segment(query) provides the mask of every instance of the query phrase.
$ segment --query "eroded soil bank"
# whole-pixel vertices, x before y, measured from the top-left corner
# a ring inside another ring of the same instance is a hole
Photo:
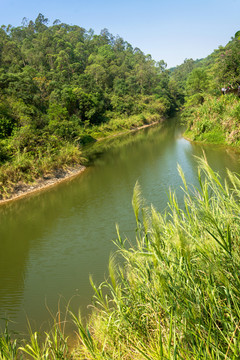
[[[15,200],[19,199],[25,196],[27,196],[39,191],[47,189],[60,183],[69,180],[78,175],[86,169],[86,167],[82,165],[77,165],[73,167],[69,167],[65,169],[59,169],[54,171],[30,184],[22,183],[18,183],[15,187],[13,192],[8,199],[4,199],[0,200],[0,205]]]

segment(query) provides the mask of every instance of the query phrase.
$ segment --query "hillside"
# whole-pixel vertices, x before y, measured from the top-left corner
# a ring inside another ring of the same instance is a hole
[[[149,55],[145,55],[139,48],[134,48],[120,37],[115,37],[105,29],[97,36],[91,29],[87,31],[79,26],[65,24],[56,19],[52,26],[48,26],[48,20],[40,13],[34,22],[24,19],[20,27],[2,26],[0,30],[0,178],[0,197],[8,197],[18,182],[31,182],[55,169],[81,162],[81,148],[85,143],[114,132],[146,124],[161,119],[172,112],[176,107],[176,89],[169,86],[169,72],[164,61],[156,62]]]
[[[239,146],[240,134],[239,121],[240,123],[239,100],[240,92],[239,88],[240,84],[240,40],[238,31],[226,46],[221,46],[206,58],[197,63],[191,62],[191,67],[183,79],[179,78],[180,73],[183,77],[183,72],[177,69],[172,73],[172,77],[177,79],[177,83],[182,93],[182,97],[184,103],[182,115],[182,119],[187,122],[188,126],[186,136],[192,140],[224,144],[234,146]]]

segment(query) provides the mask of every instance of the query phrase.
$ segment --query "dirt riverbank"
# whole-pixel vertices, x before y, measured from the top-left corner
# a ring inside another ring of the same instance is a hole
[[[20,183],[16,184],[13,192],[8,199],[4,199],[0,200],[0,205],[4,204],[8,202],[17,200],[21,198],[43,190],[47,189],[65,181],[69,180],[78,175],[86,169],[86,167],[81,165],[77,165],[77,166],[56,170],[30,184]]]

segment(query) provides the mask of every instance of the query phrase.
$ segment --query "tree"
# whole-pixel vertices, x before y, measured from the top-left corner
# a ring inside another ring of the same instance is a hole
[[[187,101],[186,106],[189,106],[201,104],[204,102],[204,95],[209,83],[208,77],[206,73],[205,69],[199,68],[195,68],[189,76],[186,83]]]
[[[226,84],[224,85],[230,84],[233,86],[237,86],[240,82],[240,55],[239,57],[240,51],[240,40],[238,36],[238,31],[235,38],[225,47],[220,49],[220,57],[218,63],[217,72],[220,84]]]
[[[197,93],[202,93],[207,89],[208,85],[208,77],[205,70],[201,68],[197,68],[192,71],[187,80],[186,88],[187,92],[189,95],[193,95]]]
[[[47,25],[49,20],[46,18],[40,13],[39,14],[36,19],[35,22],[35,29],[37,32],[41,32],[47,29]]]

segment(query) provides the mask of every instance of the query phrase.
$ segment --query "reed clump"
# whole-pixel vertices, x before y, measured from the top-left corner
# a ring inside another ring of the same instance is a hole
[[[98,287],[92,283],[95,291],[94,302],[95,310],[87,327],[83,327],[80,318],[74,318],[79,330],[80,341],[79,352],[76,358],[83,359],[151,359],[240,359],[240,249],[239,245],[240,233],[239,203],[240,193],[240,179],[235,175],[228,171],[228,180],[222,182],[209,166],[206,160],[201,158],[198,176],[200,187],[189,187],[180,168],[179,172],[183,181],[183,190],[185,194],[184,208],[180,208],[174,192],[169,194],[169,207],[165,214],[160,214],[152,207],[145,207],[141,195],[139,185],[134,186],[133,206],[136,218],[136,245],[132,246],[127,239],[123,240],[118,232],[117,244],[119,253],[124,257],[124,265],[119,265],[115,257],[110,258],[109,269],[109,278]]]

